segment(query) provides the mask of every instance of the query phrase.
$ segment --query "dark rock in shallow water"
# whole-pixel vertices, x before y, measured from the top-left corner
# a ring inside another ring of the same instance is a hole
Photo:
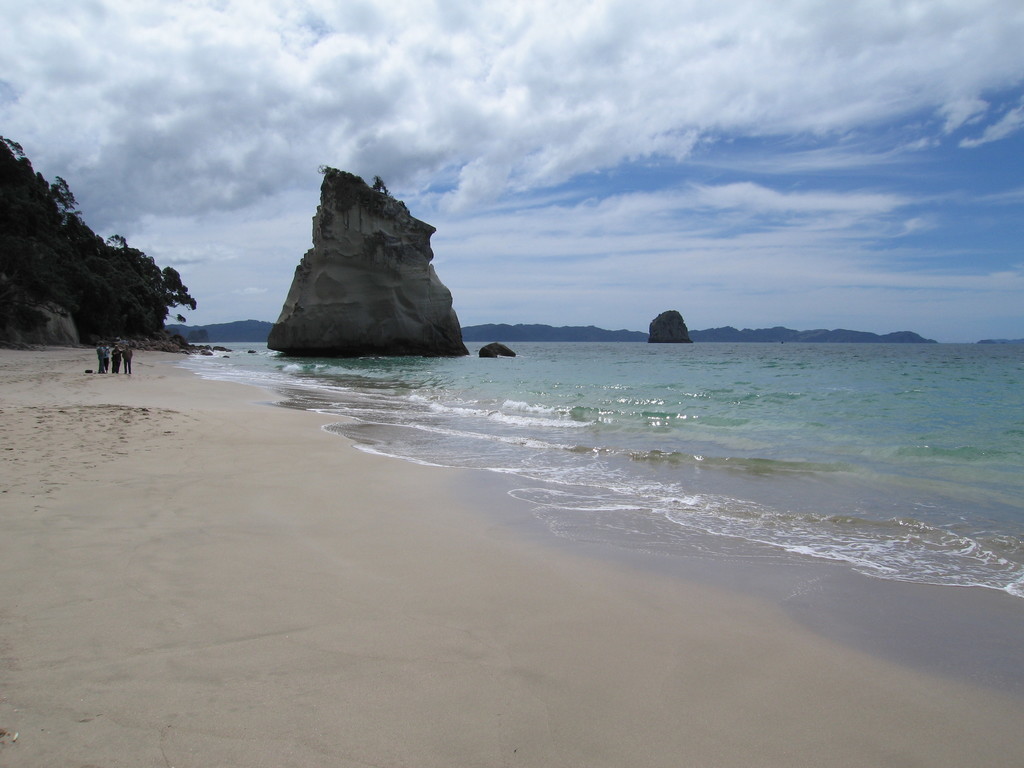
[[[313,246],[300,261],[279,319],[269,333],[268,348],[289,354],[315,356],[467,356],[450,291],[439,280],[431,263],[430,237],[436,229],[410,215],[405,205],[385,192],[370,188],[359,176],[328,168],[321,189],[321,201],[313,222]]]
[[[674,309],[662,313],[653,320],[650,325],[648,343],[692,343],[685,323],[680,313]]]
[[[505,345],[497,342],[493,342],[482,347],[479,351],[479,357],[484,358],[509,357],[515,357],[516,353]]]

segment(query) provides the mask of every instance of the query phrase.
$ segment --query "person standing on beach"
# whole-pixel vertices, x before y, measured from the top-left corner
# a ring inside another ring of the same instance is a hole
[[[132,373],[131,366],[133,354],[131,347],[126,345],[123,350],[122,357],[124,368],[124,373],[129,376]]]
[[[113,347],[112,358],[112,373],[116,374],[120,373],[120,367],[122,356],[122,351],[120,345],[116,345]]]
[[[102,359],[101,372],[106,374],[109,370],[110,358],[110,348],[104,342],[101,347],[102,353]]]
[[[97,363],[97,373],[104,373],[104,360],[103,347],[102,343],[98,343],[96,347]]]

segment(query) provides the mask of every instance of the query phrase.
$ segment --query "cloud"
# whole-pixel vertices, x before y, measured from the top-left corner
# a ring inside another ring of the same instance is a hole
[[[443,219],[434,240],[435,253],[442,254],[445,274],[461,274],[467,283],[464,295],[476,295],[497,271],[515,275],[502,281],[502,290],[514,290],[519,283],[525,292],[539,288],[537,274],[543,274],[543,287],[568,283],[583,288],[632,286],[639,291],[669,290],[708,283],[735,289],[788,291],[811,282],[842,280],[845,273],[898,269],[895,257],[886,265],[878,253],[862,248],[906,233],[912,225],[900,211],[912,201],[892,196],[863,193],[785,193],[751,183],[629,194],[533,209],[500,209],[493,212]],[[564,306],[554,305],[545,311],[564,311]],[[516,264],[516,270],[502,269],[504,264]],[[757,216],[769,219],[751,223]]]
[[[963,139],[960,143],[960,147],[971,148],[1003,139],[1015,133],[1024,128],[1024,102],[1022,105],[1009,110],[996,122],[986,127],[981,136],[973,139]]]
[[[945,118],[943,132],[949,134],[966,124],[977,122],[988,109],[990,104],[979,98],[973,97],[953,100],[945,104],[939,111]]]
[[[905,220],[903,223],[902,235],[909,235],[918,232],[934,229],[937,225],[933,220],[928,217],[913,217]]]
[[[651,2],[457,2],[433,5],[411,0],[329,2],[325,0],[167,3],[150,0],[16,3],[4,0],[6,23],[0,35],[0,67],[7,83],[0,109],[5,128],[45,165],[88,191],[87,202],[99,219],[115,221],[160,212],[179,214],[238,209],[303,182],[321,162],[384,178],[397,190],[448,184],[448,205],[461,209],[515,191],[554,186],[576,176],[649,156],[685,160],[702,137],[799,133],[826,135],[930,109],[943,116],[947,132],[980,114],[983,91],[1010,85],[1020,77],[1020,58],[998,42],[1024,39],[1024,9],[1018,2],[995,0],[908,6],[855,2],[828,9],[794,0],[764,5],[743,0]],[[977,142],[1018,125],[1008,116]]]
[[[991,194],[984,196],[982,202],[989,204],[1018,206],[1024,203],[1024,186],[1013,188],[997,193]]]
[[[829,191],[794,192],[782,192],[749,182],[714,186],[695,186],[693,190],[694,204],[702,206],[723,209],[742,209],[764,213],[802,213],[849,212],[862,214],[887,212],[906,204],[906,200],[896,195],[875,193],[837,193]]]

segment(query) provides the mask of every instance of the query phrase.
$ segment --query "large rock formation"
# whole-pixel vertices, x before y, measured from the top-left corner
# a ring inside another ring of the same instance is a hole
[[[37,346],[78,346],[80,342],[78,330],[70,312],[53,302],[47,301],[39,302],[30,298],[24,293],[12,287],[0,275],[0,293],[8,301],[19,306],[23,312],[31,313],[31,322],[18,322],[18,317],[12,317],[5,323],[0,322],[0,345],[14,347]]]
[[[692,343],[687,327],[680,313],[674,309],[660,314],[650,323],[648,343]]]
[[[308,356],[467,356],[450,291],[440,282],[431,263],[433,256],[429,240],[435,228],[411,216],[404,203],[368,185],[358,176],[328,168],[321,189],[321,201],[313,221],[313,247],[301,259],[279,318],[269,333],[268,347],[289,354]]]

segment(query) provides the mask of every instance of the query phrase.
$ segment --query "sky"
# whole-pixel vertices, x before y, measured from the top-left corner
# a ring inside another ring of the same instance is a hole
[[[655,315],[676,308],[691,328],[843,328],[881,333],[910,330],[946,343],[1024,337],[1024,2],[1014,0],[517,0],[0,0],[0,134],[19,143],[39,173],[67,180],[88,225],[104,237],[115,234],[181,274],[199,308],[184,313],[190,325],[278,317],[298,261],[309,247],[323,164],[384,181],[414,216],[433,225],[434,267],[452,293],[461,324],[538,323],[646,331]]]

